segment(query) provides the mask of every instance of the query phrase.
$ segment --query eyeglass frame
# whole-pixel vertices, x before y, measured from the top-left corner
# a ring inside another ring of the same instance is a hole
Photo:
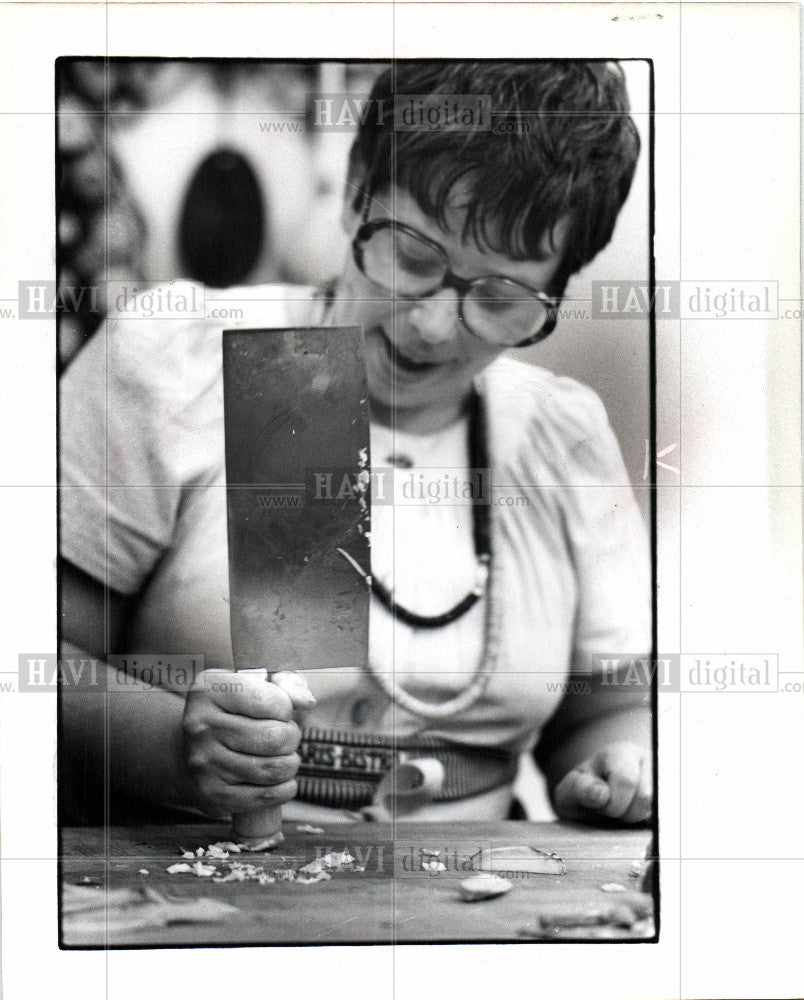
[[[458,314],[462,325],[469,334],[485,344],[509,349],[531,346],[545,339],[554,330],[556,322],[555,315],[559,302],[545,293],[503,275],[493,275],[468,279],[461,278],[451,271],[448,253],[439,243],[412,227],[389,218],[367,219],[370,199],[366,199],[362,222],[352,241],[352,252],[355,263],[362,274],[372,282],[379,285],[365,271],[363,254],[364,244],[377,232],[387,228],[404,233],[424,243],[439,253],[445,262],[445,273],[438,285],[429,292],[415,295],[404,295],[398,292],[398,297],[407,301],[414,301],[431,297],[444,288],[455,290],[458,296]],[[488,281],[490,277],[515,287],[523,289],[545,305],[547,316],[543,325],[536,333],[514,344],[500,344],[476,333],[468,324],[464,316],[465,297],[471,287],[479,282]]]

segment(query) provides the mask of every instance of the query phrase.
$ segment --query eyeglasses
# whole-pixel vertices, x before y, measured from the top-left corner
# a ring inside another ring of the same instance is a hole
[[[500,276],[480,277],[469,281],[452,274],[446,252],[440,245],[415,229],[390,219],[381,218],[362,223],[351,245],[356,265],[369,280],[402,299],[427,298],[443,288],[452,288],[458,293],[459,317],[467,332],[490,344],[502,347],[526,346],[538,342],[551,332],[555,324],[556,302],[543,293],[509,278]]]

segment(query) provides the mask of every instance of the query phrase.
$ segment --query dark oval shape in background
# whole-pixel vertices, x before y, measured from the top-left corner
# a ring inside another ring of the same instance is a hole
[[[265,209],[263,195],[256,175],[250,164],[240,152],[230,148],[220,148],[207,156],[199,165],[188,187],[181,212],[179,226],[179,251],[187,277],[213,287],[226,287],[243,281],[254,267],[262,250],[265,231]]]

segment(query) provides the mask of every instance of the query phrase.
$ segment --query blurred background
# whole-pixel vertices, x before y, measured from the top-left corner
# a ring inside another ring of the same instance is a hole
[[[147,287],[182,276],[214,287],[275,282],[318,284],[336,275],[347,246],[338,223],[352,131],[323,129],[317,126],[313,98],[325,93],[366,97],[383,63],[63,58],[57,61],[58,147],[57,160],[58,214],[57,265],[61,289],[97,288],[59,318],[59,363],[62,371],[103,320],[105,281],[130,282]],[[647,281],[649,248],[647,119],[649,104],[647,64],[624,62],[634,117],[643,139],[643,151],[632,190],[611,244],[569,286],[557,331],[542,344],[516,355],[588,384],[603,397],[633,485],[645,485],[645,442],[649,435],[649,369],[647,317],[603,321],[590,318],[591,281]],[[647,490],[637,490],[647,524]]]
[[[339,267],[345,247],[338,220],[352,133],[316,128],[312,95],[345,92],[365,97],[384,64],[305,63],[287,64],[202,60],[63,59],[58,61],[59,167],[58,254],[62,287],[102,286],[104,280],[141,282],[147,286],[185,276],[214,287],[275,282],[317,284],[332,277]],[[101,322],[105,310],[86,297],[75,315],[62,317],[59,358],[64,367]]]

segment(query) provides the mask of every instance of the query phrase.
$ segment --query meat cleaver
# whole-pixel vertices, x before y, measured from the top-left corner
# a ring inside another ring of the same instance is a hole
[[[362,328],[352,326],[279,329],[236,329],[223,332],[223,370],[231,635],[235,669],[265,669],[269,672],[330,668],[364,671],[367,662],[369,593],[365,581],[342,553],[370,573],[369,420]],[[255,814],[234,816],[235,835],[254,846],[280,842],[281,807],[268,807]]]

